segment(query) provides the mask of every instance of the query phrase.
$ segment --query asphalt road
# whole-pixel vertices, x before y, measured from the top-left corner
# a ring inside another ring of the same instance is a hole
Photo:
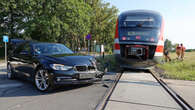
[[[88,85],[79,85],[75,86],[71,85],[69,86],[65,86],[55,89],[53,92],[49,93],[42,93],[36,90],[32,83],[26,81],[14,80],[8,80],[5,76],[5,71],[4,67],[0,66],[0,110],[93,110],[102,99],[105,94],[110,88],[116,76],[114,73],[110,74],[104,76],[104,81],[105,83],[108,87],[103,86],[102,82],[95,82],[94,84]]]

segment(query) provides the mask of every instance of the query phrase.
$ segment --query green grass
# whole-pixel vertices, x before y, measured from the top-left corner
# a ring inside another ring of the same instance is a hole
[[[159,64],[156,66],[164,70],[163,76],[166,78],[174,79],[185,80],[191,80],[195,81],[195,52],[187,52],[186,51],[185,56],[183,61],[180,61],[176,60],[176,54],[174,53],[170,53],[170,58],[171,56],[172,60],[173,61],[162,64]]]

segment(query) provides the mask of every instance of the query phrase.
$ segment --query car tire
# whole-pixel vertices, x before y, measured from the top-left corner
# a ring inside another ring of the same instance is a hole
[[[11,64],[7,64],[7,78],[10,79],[15,79],[15,74],[12,68]]]
[[[50,76],[50,75],[47,70],[43,69],[44,68],[41,68],[37,69],[37,70],[35,74],[34,79],[35,86],[37,89],[38,90],[42,92],[50,92],[54,89],[53,82]]]

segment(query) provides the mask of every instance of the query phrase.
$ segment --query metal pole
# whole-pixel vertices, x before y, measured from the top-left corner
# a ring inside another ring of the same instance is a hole
[[[89,43],[90,43],[88,39],[88,55],[89,55],[90,48],[89,50],[90,47],[90,44]]]
[[[7,43],[5,41],[5,59],[6,69],[7,71]]]
[[[94,51],[94,58],[95,56],[95,51],[96,53],[95,48],[95,42],[94,44],[94,48],[93,53]]]

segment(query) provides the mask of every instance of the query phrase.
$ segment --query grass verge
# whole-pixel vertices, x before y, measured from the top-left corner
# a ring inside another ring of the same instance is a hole
[[[174,53],[170,53],[170,58],[171,56],[172,60],[173,61],[162,64],[158,64],[157,67],[164,70],[164,72],[162,74],[163,77],[166,78],[174,79],[185,80],[191,80],[195,81],[195,52],[186,52],[185,57],[183,61],[180,61],[176,60],[176,54]]]

